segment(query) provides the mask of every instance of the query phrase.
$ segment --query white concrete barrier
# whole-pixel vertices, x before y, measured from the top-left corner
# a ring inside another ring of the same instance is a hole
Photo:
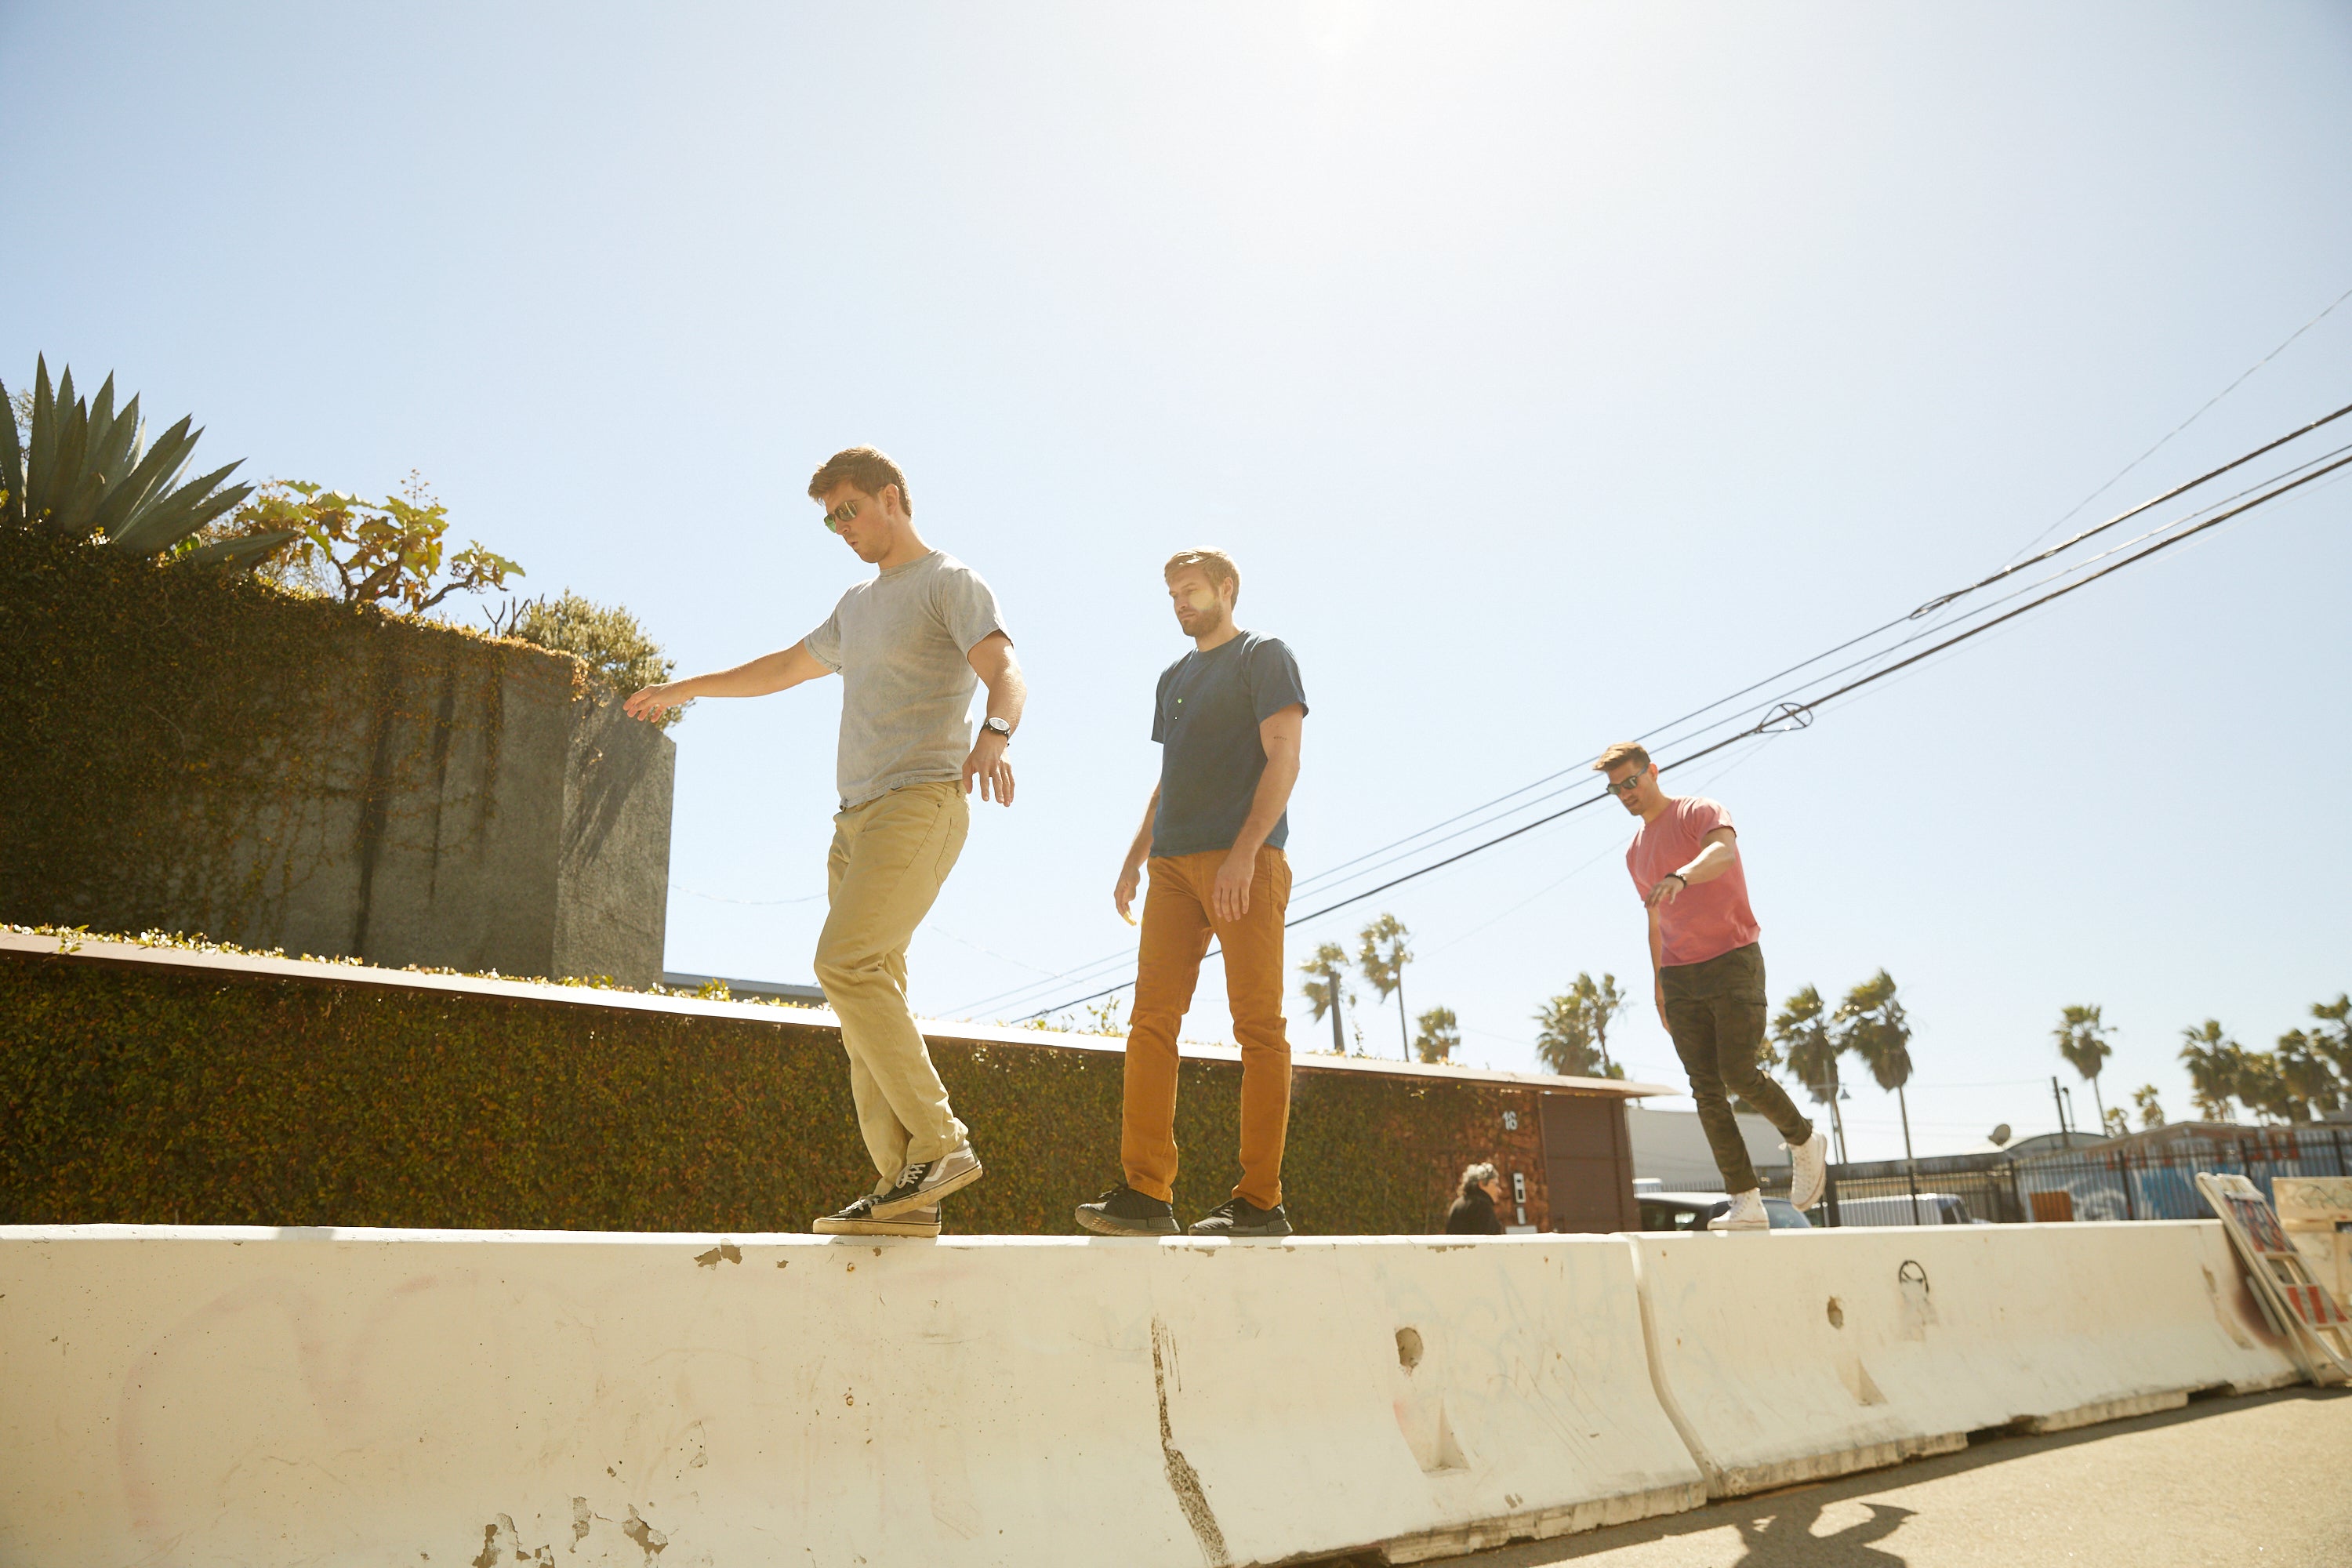
[[[1629,1246],[1608,1238],[1297,1240],[1286,1245],[987,1238],[858,1243],[806,1237],[0,1228],[0,1563],[34,1568],[120,1564],[1245,1564],[1379,1545],[1393,1562],[1696,1506],[1704,1483],[1651,1390]]]
[[[2276,1387],[2299,1375],[2247,1288],[2219,1225],[2210,1221],[2014,1226],[1935,1226],[1636,1237],[1644,1323],[1658,1394],[1717,1495],[1737,1495],[1964,1447],[1971,1431],[2001,1427],[2044,1431],[2175,1406],[2199,1389]]]

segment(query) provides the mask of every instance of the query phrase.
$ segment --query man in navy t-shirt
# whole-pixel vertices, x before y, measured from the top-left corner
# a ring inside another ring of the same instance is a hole
[[[1284,925],[1292,875],[1286,857],[1286,804],[1298,773],[1306,703],[1297,662],[1283,642],[1234,626],[1239,572],[1223,552],[1193,549],[1175,555],[1163,572],[1179,626],[1195,643],[1159,680],[1152,735],[1163,747],[1161,775],[1114,889],[1114,906],[1127,919],[1148,858],[1150,872],[1124,1078],[1121,1185],[1077,1209],[1078,1223],[1100,1235],[1175,1235],[1172,1193],[1179,1161],[1173,1129],[1179,1060],[1178,1034],[1212,935],[1221,945],[1242,1068],[1239,1181],[1229,1200],[1190,1226],[1194,1235],[1276,1237],[1290,1234],[1279,1184],[1289,1099],[1290,1059],[1284,1014]]]

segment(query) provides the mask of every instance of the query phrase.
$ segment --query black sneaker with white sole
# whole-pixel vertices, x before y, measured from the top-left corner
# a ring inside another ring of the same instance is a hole
[[[1264,1210],[1237,1195],[1214,1208],[1190,1227],[1190,1234],[1200,1237],[1222,1237],[1240,1238],[1280,1238],[1294,1233],[1281,1205]]]
[[[845,1206],[842,1211],[818,1218],[812,1226],[815,1234],[936,1237],[940,1234],[941,1225],[938,1205],[909,1210],[889,1219],[875,1215],[876,1195],[868,1194]]]
[[[1098,1235],[1116,1237],[1151,1237],[1178,1235],[1179,1227],[1171,1204],[1150,1196],[1123,1184],[1107,1192],[1094,1203],[1078,1205],[1075,1215],[1079,1225]]]
[[[985,1172],[968,1143],[936,1160],[908,1163],[887,1189],[873,1197],[873,1215],[878,1219],[894,1219],[913,1210],[935,1206],[941,1199],[978,1181]]]

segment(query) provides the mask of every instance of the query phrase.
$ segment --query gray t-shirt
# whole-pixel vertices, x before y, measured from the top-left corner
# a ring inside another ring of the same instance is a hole
[[[969,714],[978,679],[966,655],[990,635],[1004,631],[992,593],[978,574],[943,552],[935,552],[848,589],[827,621],[804,639],[810,655],[843,677],[845,688],[837,761],[837,784],[844,810],[853,809],[906,784],[959,778],[972,742]]]

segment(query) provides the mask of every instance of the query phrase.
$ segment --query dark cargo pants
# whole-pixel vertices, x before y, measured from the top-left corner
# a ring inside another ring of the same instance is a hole
[[[1756,1189],[1759,1184],[1728,1100],[1734,1094],[1769,1121],[1791,1148],[1812,1136],[1813,1127],[1761,1065],[1769,1005],[1759,944],[1750,943],[1698,963],[1660,967],[1666,1025],[1689,1079],[1699,1119],[1728,1194]]]

